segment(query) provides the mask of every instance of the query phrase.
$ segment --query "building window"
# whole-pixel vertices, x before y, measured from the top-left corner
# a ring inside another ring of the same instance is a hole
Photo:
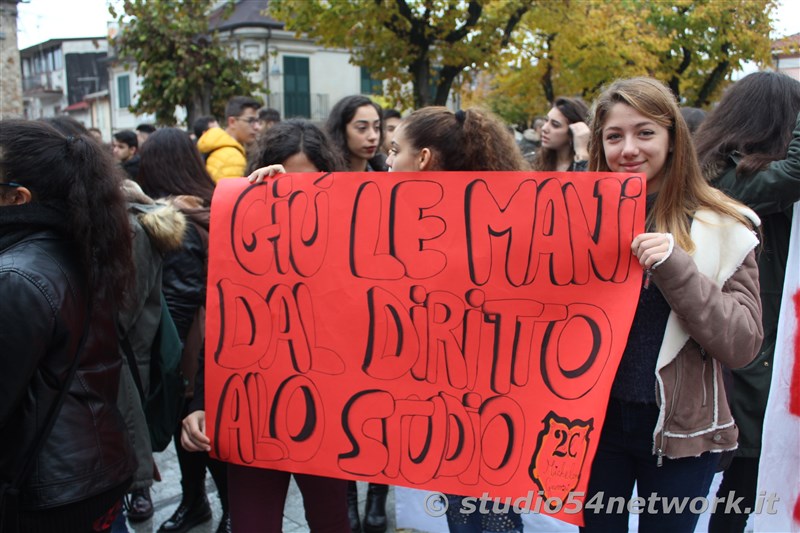
[[[373,79],[370,74],[368,69],[360,66],[361,94],[370,95],[382,95],[382,81]]]
[[[118,108],[127,108],[131,105],[130,92],[130,75],[121,75],[117,78]]]
[[[291,118],[295,117],[310,118],[310,90],[309,59],[306,57],[297,57],[283,56],[284,72],[284,114],[285,118]]]

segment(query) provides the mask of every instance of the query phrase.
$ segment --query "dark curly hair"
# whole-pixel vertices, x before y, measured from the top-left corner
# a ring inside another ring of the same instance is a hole
[[[342,171],[347,170],[344,160],[323,131],[310,122],[300,119],[291,119],[283,122],[276,123],[259,138],[249,165],[248,174],[258,168],[274,164],[282,164],[290,157],[298,153],[304,153],[317,169],[325,172]]]
[[[380,146],[383,144],[383,115],[382,108],[366,96],[358,95],[352,95],[341,99],[334,106],[330,113],[325,126],[326,131],[329,137],[344,159],[348,167],[350,166],[350,151],[348,147],[346,128],[348,123],[351,122],[358,109],[368,105],[373,107],[381,120],[381,130],[377,145]],[[382,166],[379,161],[374,161],[377,166]],[[372,165],[373,160],[369,161]]]
[[[83,266],[87,273],[95,301],[110,301],[124,305],[126,292],[131,286],[134,274],[131,247],[131,234],[126,205],[121,188],[122,177],[112,156],[96,142],[82,135],[66,135],[51,125],[41,121],[5,120],[0,123],[0,168],[6,180],[21,184],[31,191],[33,202],[56,207],[66,205],[68,213],[64,234],[74,242]]]

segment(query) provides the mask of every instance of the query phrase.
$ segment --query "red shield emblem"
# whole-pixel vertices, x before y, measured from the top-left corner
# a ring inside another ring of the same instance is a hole
[[[551,411],[544,419],[544,429],[539,433],[537,445],[530,466],[529,475],[539,488],[543,499],[553,498],[557,501],[564,502],[570,493],[577,487],[582,466],[586,457],[589,441],[589,435],[593,428],[593,418],[587,421],[579,420],[570,420],[560,417]]]

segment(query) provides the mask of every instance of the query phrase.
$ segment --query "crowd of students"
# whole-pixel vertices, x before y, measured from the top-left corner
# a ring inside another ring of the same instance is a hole
[[[109,151],[86,130],[62,120],[0,122],[0,346],[0,431],[16,437],[0,441],[0,479],[3,483],[4,526],[12,518],[22,531],[106,531],[124,527],[123,506],[130,521],[152,517],[149,487],[157,476],[120,338],[132,344],[138,375],[148,375],[147,360],[162,294],[184,346],[202,339],[211,196],[219,179],[245,176],[256,184],[284,172],[357,171],[610,171],[646,175],[646,229],[632,241],[631,251],[645,271],[631,331],[613,384],[586,497],[630,498],[635,484],[639,493],[683,497],[706,496],[714,473],[727,467],[720,490],[755,500],[761,432],[769,385],[793,204],[800,199],[800,83],[776,72],[753,73],[732,85],[693,134],[669,88],[650,78],[622,79],[608,86],[590,107],[578,98],[557,97],[548,113],[519,143],[497,117],[481,109],[422,108],[405,115],[381,108],[364,95],[338,101],[323,128],[301,119],[284,120],[246,96],[230,100],[223,123],[204,116],[194,124],[195,139],[175,127],[149,131],[146,139],[118,131]],[[212,518],[203,480],[208,469],[217,486],[224,511],[216,531],[280,531],[290,475],[296,477],[311,531],[386,531],[386,485],[369,484],[365,513],[360,512],[355,482],[220,463],[209,457],[210,443],[205,434],[203,355],[201,348],[183,367],[190,382],[181,423],[173,435],[181,472],[182,501],[158,531],[183,532]],[[521,532],[520,516],[512,512],[460,514],[461,496],[449,495],[447,518],[451,532]],[[694,531],[698,515],[658,508],[639,517],[641,530]],[[584,531],[627,531],[628,515],[586,513]],[[712,531],[743,531],[748,515],[719,512],[711,520]]]

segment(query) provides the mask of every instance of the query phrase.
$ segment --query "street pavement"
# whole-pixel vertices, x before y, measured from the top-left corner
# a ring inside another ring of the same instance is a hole
[[[163,452],[154,455],[163,481],[154,483],[151,492],[155,514],[150,520],[134,524],[129,522],[128,527],[131,533],[155,533],[160,525],[169,518],[179,504],[181,499],[180,472],[176,453],[172,444]],[[296,484],[291,481],[284,513],[283,533],[301,533],[310,531],[305,518],[302,497]],[[222,513],[221,506],[216,487],[209,473],[206,474],[206,486],[209,499],[213,512],[213,519],[192,529],[191,533],[215,533]],[[390,532],[395,531],[394,490],[390,489],[387,504],[387,513]],[[359,482],[359,507],[363,513],[367,489],[366,483]],[[276,532],[242,532],[240,533],[274,533]],[[402,530],[407,533],[411,530]]]
[[[163,452],[154,455],[163,481],[154,483],[151,493],[155,512],[151,519],[137,524],[127,523],[130,533],[155,533],[160,525],[169,518],[179,504],[181,499],[180,472],[174,447],[171,445]],[[310,531],[305,519],[302,496],[293,480],[290,485],[284,512],[283,533],[304,533]],[[213,514],[212,520],[193,528],[190,533],[215,533],[222,513],[216,487],[209,473],[206,477],[206,487]],[[412,529],[396,530],[395,497],[395,489],[390,489],[387,502],[388,532],[422,533]],[[368,483],[358,482],[359,507],[363,518],[363,513]],[[704,514],[700,518],[696,531],[701,532],[707,531],[708,515]],[[551,529],[540,524],[525,530],[545,532]],[[710,493],[714,495],[720,479],[718,474]],[[752,517],[746,529],[746,533],[753,533]],[[265,531],[254,531],[240,532],[235,533],[278,533]],[[637,527],[636,521],[632,520],[632,531],[636,531]],[[577,531],[576,527],[571,531]]]

